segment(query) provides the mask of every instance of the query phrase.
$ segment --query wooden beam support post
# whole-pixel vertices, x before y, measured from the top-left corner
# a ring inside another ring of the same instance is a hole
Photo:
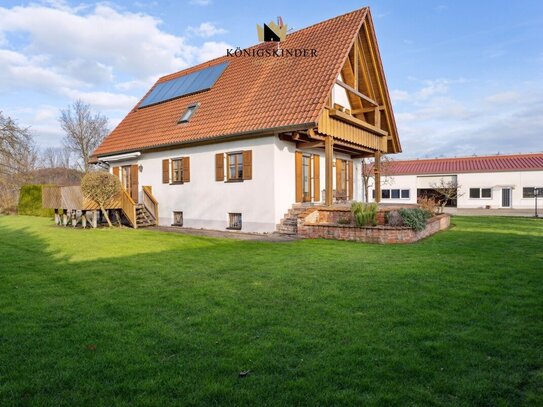
[[[379,203],[381,200],[381,153],[380,151],[376,151],[374,157],[374,178],[375,186],[374,184],[375,196],[375,202]]]
[[[82,212],[82,219],[81,217],[82,222],[82,226],[85,230],[86,227],[87,219],[86,211],[84,209]]]
[[[327,135],[325,139],[325,206],[332,206],[333,202],[333,136]]]

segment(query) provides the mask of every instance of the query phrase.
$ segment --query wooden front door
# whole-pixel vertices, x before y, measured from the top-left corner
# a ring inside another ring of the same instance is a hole
[[[138,180],[138,165],[130,165],[121,167],[121,182],[123,187],[128,193],[137,204],[138,202],[138,187],[139,189]]]

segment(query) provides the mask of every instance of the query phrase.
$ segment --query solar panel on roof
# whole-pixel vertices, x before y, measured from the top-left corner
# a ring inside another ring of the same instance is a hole
[[[139,106],[141,108],[170,100],[190,94],[208,90],[212,87],[227,67],[228,62],[218,64],[168,81],[157,84],[147,97],[143,100]]]

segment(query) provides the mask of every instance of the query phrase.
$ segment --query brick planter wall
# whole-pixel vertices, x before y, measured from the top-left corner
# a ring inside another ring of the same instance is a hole
[[[306,238],[319,238],[341,240],[347,240],[363,242],[384,244],[401,243],[412,243],[434,234],[441,230],[447,229],[450,225],[450,216],[447,214],[442,214],[434,217],[428,220],[426,228],[422,231],[417,232],[407,227],[392,227],[380,225],[373,227],[358,227],[351,224],[347,225],[337,224],[337,219],[347,219],[346,210],[342,209],[327,209],[312,208],[300,215],[298,222],[298,236]]]

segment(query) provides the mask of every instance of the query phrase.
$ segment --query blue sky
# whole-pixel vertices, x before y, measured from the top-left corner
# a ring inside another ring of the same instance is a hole
[[[371,7],[387,79],[392,98],[405,158],[543,151],[543,2],[469,1],[348,1],[334,2],[317,0],[302,2],[276,0],[270,2],[204,0],[166,1],[117,1],[85,3],[58,0],[25,2],[1,0],[0,5],[0,110],[18,119],[20,124],[31,127],[39,146],[60,146],[62,132],[58,123],[59,109],[66,107],[74,98],[81,98],[109,117],[113,128],[158,77],[225,53],[227,47],[250,46],[256,42],[255,25],[281,16],[290,27],[298,29],[366,5]]]

